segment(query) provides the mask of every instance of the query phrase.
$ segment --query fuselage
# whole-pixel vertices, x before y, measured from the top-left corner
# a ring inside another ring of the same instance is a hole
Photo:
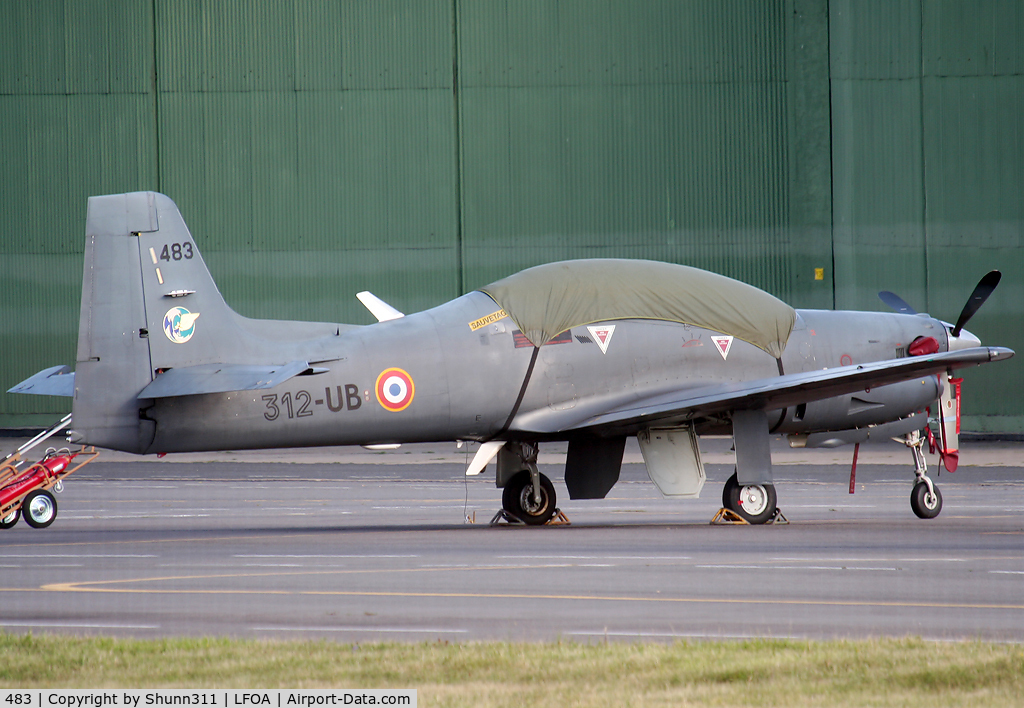
[[[883,313],[801,310],[781,360],[744,341],[691,325],[655,320],[621,320],[574,327],[536,350],[486,293],[473,292],[436,308],[393,320],[302,341],[267,341],[244,355],[256,361],[308,360],[319,373],[296,377],[273,389],[156,399],[143,415],[156,424],[152,442],[135,452],[150,452],[416,442],[502,438],[561,439],[558,431],[531,436],[531,422],[556,410],[569,421],[663,394],[731,381],[760,379],[902,357],[915,338],[933,337],[942,351],[949,345],[944,325],[931,317]],[[888,422],[918,411],[936,398],[940,385],[935,375],[853,394],[825,399],[769,413],[773,431],[786,433],[840,430]],[[711,419],[696,422],[708,433],[728,423]]]

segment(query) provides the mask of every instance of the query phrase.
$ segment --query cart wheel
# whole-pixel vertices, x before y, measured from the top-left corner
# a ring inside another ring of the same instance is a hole
[[[57,504],[55,498],[48,491],[37,489],[27,494],[22,503],[22,510],[26,523],[35,528],[44,528],[49,526],[57,516]]]
[[[20,510],[16,509],[0,520],[0,529],[9,529],[16,525],[20,517]]]

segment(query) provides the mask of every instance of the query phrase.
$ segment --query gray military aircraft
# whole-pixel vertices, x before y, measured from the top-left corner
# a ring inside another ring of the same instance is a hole
[[[370,326],[248,319],[235,313],[223,300],[175,203],[163,194],[143,192],[89,198],[77,367],[52,366],[10,389],[14,392],[74,396],[72,442],[141,454],[234,449],[476,440],[481,445],[466,474],[478,474],[495,457],[504,510],[528,524],[544,524],[555,513],[555,489],[536,464],[539,443],[568,441],[565,483],[572,499],[603,498],[617,481],[627,437],[637,436],[650,477],[666,496],[696,497],[706,481],[697,436],[704,434],[732,434],[737,468],[724,487],[723,505],[751,523],[765,523],[777,513],[769,437],[786,433],[797,447],[857,443],[870,437],[901,437],[915,452],[912,510],[925,519],[939,514],[942,496],[926,473],[921,447],[927,408],[937,401],[944,413],[959,403],[950,371],[1012,357],[1011,349],[984,346],[963,327],[999,281],[996,271],[983,278],[955,326],[918,313],[892,293],[881,294],[897,313],[797,310],[753,286],[703,270],[653,261],[606,259],[566,261],[533,267],[429,310],[407,316],[366,292],[358,296],[380,321]],[[955,417],[944,414],[940,443],[948,468],[956,464]]]

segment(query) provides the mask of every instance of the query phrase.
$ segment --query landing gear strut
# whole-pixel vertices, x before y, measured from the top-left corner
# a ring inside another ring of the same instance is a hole
[[[724,486],[722,499],[724,507],[734,512],[751,524],[763,524],[773,518],[776,511],[777,497],[774,485],[770,484],[740,486],[735,471]]]
[[[924,440],[919,431],[912,431],[905,436],[902,441],[913,453],[915,464],[915,473],[916,479],[911,496],[911,508],[919,518],[926,519],[938,517],[942,507],[942,497],[938,488],[927,475],[927,465],[922,448]]]

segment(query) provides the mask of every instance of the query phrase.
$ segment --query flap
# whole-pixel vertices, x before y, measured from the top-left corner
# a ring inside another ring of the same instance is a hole
[[[256,365],[208,364],[170,369],[157,375],[155,379],[138,394],[137,398],[142,399],[266,389],[272,388],[310,369],[308,362],[295,361],[282,365]]]

